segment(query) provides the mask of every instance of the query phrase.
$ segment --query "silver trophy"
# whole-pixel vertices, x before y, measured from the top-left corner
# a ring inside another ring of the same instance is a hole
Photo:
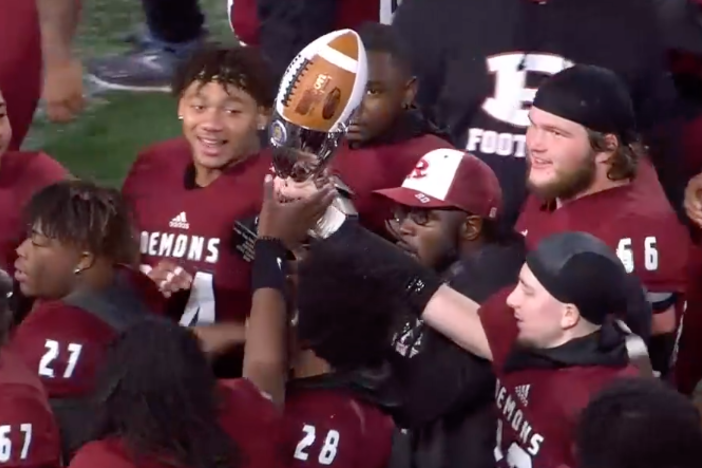
[[[319,38],[303,49],[290,64],[282,79],[276,99],[274,117],[269,129],[269,137],[273,152],[273,168],[280,179],[302,182],[327,178],[324,173],[346,133],[349,122],[360,105],[365,93],[367,78],[366,52],[361,40],[356,32],[347,29],[333,32]],[[348,197],[339,196],[332,206],[344,216],[356,213]],[[351,193],[339,179],[331,178],[341,193]]]

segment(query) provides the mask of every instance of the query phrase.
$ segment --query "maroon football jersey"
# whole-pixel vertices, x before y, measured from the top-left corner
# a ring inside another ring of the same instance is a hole
[[[232,167],[208,187],[200,188],[187,187],[186,177],[192,166],[190,148],[186,140],[179,138],[152,146],[138,156],[124,183],[123,193],[130,202],[141,237],[142,262],[147,272],[162,260],[169,260],[178,264],[194,276],[193,286],[179,322],[184,325],[209,324],[222,321],[243,321],[250,310],[250,265],[233,246],[235,221],[253,220],[261,209],[264,177],[271,169],[271,157],[266,151]]]
[[[219,380],[223,388],[223,406],[220,424],[235,441],[246,458],[247,462],[244,466],[254,468],[275,468],[287,466],[283,444],[283,413],[271,400],[246,378],[233,379]]]
[[[569,231],[581,231],[595,235],[611,247],[622,261],[627,271],[636,275],[650,292],[673,292],[684,293],[686,288],[686,269],[689,244],[689,235],[676,216],[656,178],[650,174],[652,170],[648,164],[642,163],[640,175],[632,183],[593,194],[571,201],[557,209],[551,204],[545,204],[533,195],[528,198],[517,223],[517,230],[524,234],[529,248],[533,248],[542,239],[554,233]]]
[[[63,179],[67,176],[67,172],[60,164],[44,153],[34,152],[8,152],[0,156],[0,267],[12,274],[14,270],[14,262],[16,258],[15,250],[26,235],[27,230],[22,221],[22,211],[24,207],[35,192],[48,185]]]
[[[301,468],[320,468],[329,466],[339,468],[385,468],[389,461],[392,445],[393,424],[391,418],[372,405],[359,400],[349,391],[338,389],[308,389],[300,388],[291,391],[286,395],[285,410],[285,441],[288,457],[292,462],[289,466]]]
[[[9,147],[12,151],[19,149],[30,127],[41,94],[42,74],[42,62],[41,39],[36,1],[0,0],[0,45],[0,89],[7,103],[8,115],[14,133]]]
[[[280,448],[280,437],[282,425],[282,414],[255,386],[245,379],[236,379],[221,382],[223,408],[220,423],[224,429],[233,439],[242,456],[242,468],[280,468],[285,466]],[[90,442],[82,447],[71,461],[70,468],[172,468],[173,464],[146,457],[140,460],[138,465],[118,438]]]
[[[59,431],[48,402],[47,396],[36,374],[26,367],[11,351],[3,350],[0,354],[0,466],[10,468],[57,468],[61,466],[60,441]]]
[[[8,345],[10,349],[18,355],[30,369],[37,373],[50,398],[78,397],[89,395],[94,387],[95,377],[108,346],[114,339],[116,335],[115,331],[101,320],[83,309],[67,305],[60,301],[51,301],[38,304],[17,328]]]
[[[512,288],[508,288],[490,298],[480,309],[481,320],[491,349],[493,369],[497,378],[495,401],[498,412],[497,441],[494,453],[498,468],[558,468],[575,466],[572,450],[574,430],[579,413],[587,404],[590,398],[609,382],[621,376],[635,376],[638,372],[631,366],[619,368],[598,366],[577,366],[554,369],[529,369],[505,372],[504,367],[506,359],[515,343],[518,332],[513,310],[507,306],[506,299]]]
[[[345,145],[339,149],[333,160],[332,170],[354,193],[354,205],[358,211],[361,224],[368,229],[382,236],[387,237],[385,222],[390,219],[392,202],[385,198],[373,193],[376,190],[398,187],[402,185],[405,178],[415,167],[420,158],[432,150],[452,147],[446,141],[432,134],[422,136],[396,143],[370,146],[356,149],[351,149]]]

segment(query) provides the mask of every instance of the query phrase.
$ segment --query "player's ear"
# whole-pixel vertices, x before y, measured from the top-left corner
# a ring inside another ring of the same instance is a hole
[[[617,137],[613,134],[607,134],[602,136],[605,150],[599,151],[596,155],[596,162],[601,163],[607,163],[617,149],[619,145],[619,141]]]
[[[256,125],[259,130],[264,130],[267,128],[271,118],[272,113],[272,109],[262,106],[258,106],[258,112],[256,118]]]
[[[562,329],[570,329],[574,327],[579,323],[580,319],[580,313],[577,307],[573,304],[563,304],[563,314],[561,322]]]
[[[83,271],[87,270],[93,266],[95,262],[95,255],[87,251],[80,252],[80,256],[75,268],[74,271],[77,274]]]
[[[178,102],[177,115],[180,120],[182,120],[187,107],[182,98]]]
[[[414,103],[418,90],[418,83],[417,78],[413,76],[407,80],[405,84],[405,89],[403,99],[403,107],[407,109]]]
[[[460,226],[460,238],[463,240],[472,242],[478,239],[482,231],[483,225],[483,220],[478,216],[471,215],[466,217],[463,221]]]

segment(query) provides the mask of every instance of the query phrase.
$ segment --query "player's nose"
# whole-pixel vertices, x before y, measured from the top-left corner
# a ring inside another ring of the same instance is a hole
[[[29,246],[30,240],[27,236],[20,244],[16,249],[16,252],[19,257],[26,258],[26,254],[28,246]]]
[[[202,123],[203,129],[209,131],[222,131],[224,128],[224,119],[221,113],[217,111],[212,112],[208,113]]]

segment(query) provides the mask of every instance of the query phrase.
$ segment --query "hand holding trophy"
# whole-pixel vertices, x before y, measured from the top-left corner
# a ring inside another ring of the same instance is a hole
[[[331,181],[339,193],[310,234],[323,239],[340,226],[347,216],[355,216],[356,212],[350,200],[350,191],[338,178],[331,176],[325,171],[346,132],[348,123],[361,103],[365,91],[367,79],[366,53],[362,41],[356,32],[347,29],[333,32],[319,38],[304,48],[288,67],[281,82],[275,105],[275,112],[269,133],[273,152],[273,166],[277,176],[276,185],[277,193],[284,198],[291,199],[308,197],[327,181]]]
[[[367,62],[365,49],[359,35],[352,30],[346,29],[333,32],[319,38],[308,45],[296,56],[288,67],[281,81],[275,103],[275,110],[269,130],[270,143],[273,151],[273,167],[276,177],[272,184],[275,195],[282,202],[309,198],[330,181],[338,193],[309,234],[314,237],[325,238],[336,230],[348,216],[356,216],[356,211],[350,199],[351,191],[337,178],[328,174],[327,168],[347,130],[347,126],[360,104],[365,93],[367,80]],[[258,236],[258,217],[250,220],[237,221],[234,226],[234,247],[246,261],[253,261],[253,246]],[[288,206],[288,212],[303,205]]]

